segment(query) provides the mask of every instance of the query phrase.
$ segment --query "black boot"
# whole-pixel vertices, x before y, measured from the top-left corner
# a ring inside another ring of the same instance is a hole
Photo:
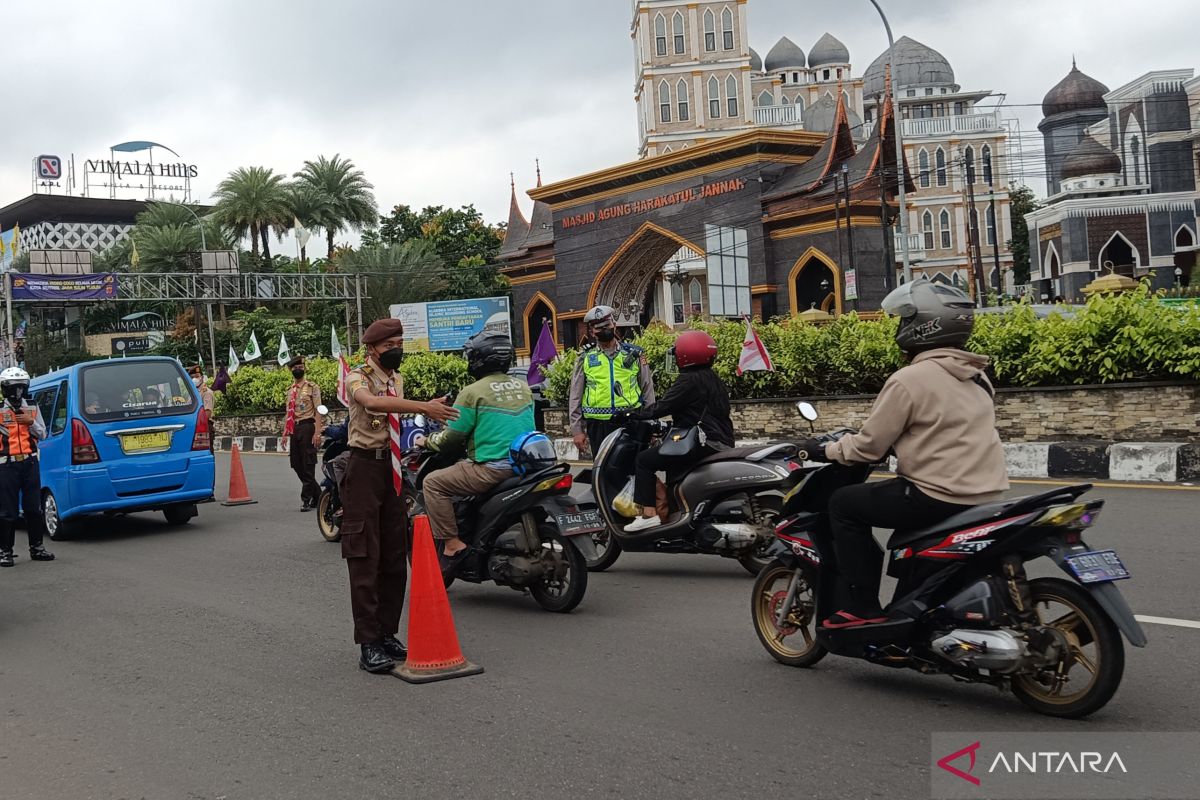
[[[15,564],[14,559],[14,555],[12,550],[0,550],[0,567],[13,567]]]
[[[382,646],[387,656],[397,662],[404,662],[407,658],[407,650],[404,644],[393,635],[383,637]]]
[[[374,674],[381,674],[389,672],[395,667],[394,662],[388,656],[381,642],[373,642],[361,645],[360,668]]]
[[[55,555],[47,550],[44,546],[40,545],[35,546],[31,546],[29,552],[31,560],[36,561],[46,561],[46,562],[55,560]]]

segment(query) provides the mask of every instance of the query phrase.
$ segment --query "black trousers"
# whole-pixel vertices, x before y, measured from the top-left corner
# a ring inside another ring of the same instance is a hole
[[[895,529],[926,527],[964,510],[970,506],[944,502],[930,497],[902,477],[890,480],[845,486],[834,492],[829,502],[829,516],[836,558],[848,607],[843,609],[863,618],[875,618],[883,615],[879,599],[883,562],[883,551],[872,536],[872,527]]]
[[[341,550],[348,567],[354,625],[354,641],[360,644],[376,642],[388,635],[395,635],[399,629],[407,579],[407,520],[403,499],[395,493],[390,458],[378,459],[359,451],[352,451],[342,483],[343,519],[341,530]]]
[[[42,546],[45,528],[41,502],[40,464],[38,458],[30,458],[23,461],[0,464],[0,550],[11,551],[15,544],[15,521],[22,512],[25,518],[29,547],[33,549]]]
[[[315,478],[315,470],[317,462],[317,448],[313,441],[315,430],[315,420],[305,420],[297,423],[289,441],[289,459],[291,467],[301,482],[301,502],[316,507],[320,496],[320,487]]]
[[[634,501],[644,507],[656,507],[656,472],[663,471],[670,473],[675,470],[686,467],[716,451],[704,446],[694,453],[686,456],[664,456],[659,451],[659,447],[648,448],[637,455],[635,463],[634,488]]]
[[[605,420],[585,418],[583,421],[584,425],[584,429],[588,439],[591,453],[594,458],[604,440],[608,435],[622,426],[618,424],[606,419]]]

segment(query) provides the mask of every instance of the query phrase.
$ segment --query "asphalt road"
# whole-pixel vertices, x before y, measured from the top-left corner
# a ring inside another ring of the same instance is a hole
[[[299,514],[295,482],[282,457],[247,456],[250,488],[260,504],[237,508],[206,506],[187,528],[169,529],[153,514],[100,524],[81,540],[54,544],[58,562],[35,564],[24,558],[0,575],[0,795],[7,800],[142,798],[568,797],[706,797],[928,798],[931,731],[1184,731],[1198,728],[1200,629],[1149,625],[1150,648],[1129,651],[1125,681],[1110,707],[1083,723],[1038,717],[996,690],[833,658],[806,672],[777,665],[761,650],[749,620],[750,577],[737,564],[709,557],[625,554],[610,572],[593,576],[585,602],[570,616],[542,613],[528,597],[492,586],[454,586],[451,598],[465,652],[488,670],[481,676],[420,687],[357,670],[344,568],[337,547],[319,539],[313,514]],[[1200,598],[1192,574],[1200,564],[1200,491],[1102,489],[1111,502],[1090,542],[1118,548],[1136,577],[1122,586],[1139,614],[1200,621]]]

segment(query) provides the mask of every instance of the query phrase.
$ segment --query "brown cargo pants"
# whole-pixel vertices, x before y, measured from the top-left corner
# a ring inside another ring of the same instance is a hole
[[[489,491],[514,475],[511,469],[502,470],[465,460],[446,468],[432,472],[424,479],[423,492],[425,505],[434,538],[443,540],[458,536],[457,521],[453,503],[454,498],[478,495]]]

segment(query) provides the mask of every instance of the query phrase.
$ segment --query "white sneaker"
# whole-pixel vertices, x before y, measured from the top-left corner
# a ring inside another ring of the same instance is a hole
[[[651,517],[640,517],[633,522],[625,526],[623,530],[628,533],[638,532],[661,526],[661,519],[657,516]]]

